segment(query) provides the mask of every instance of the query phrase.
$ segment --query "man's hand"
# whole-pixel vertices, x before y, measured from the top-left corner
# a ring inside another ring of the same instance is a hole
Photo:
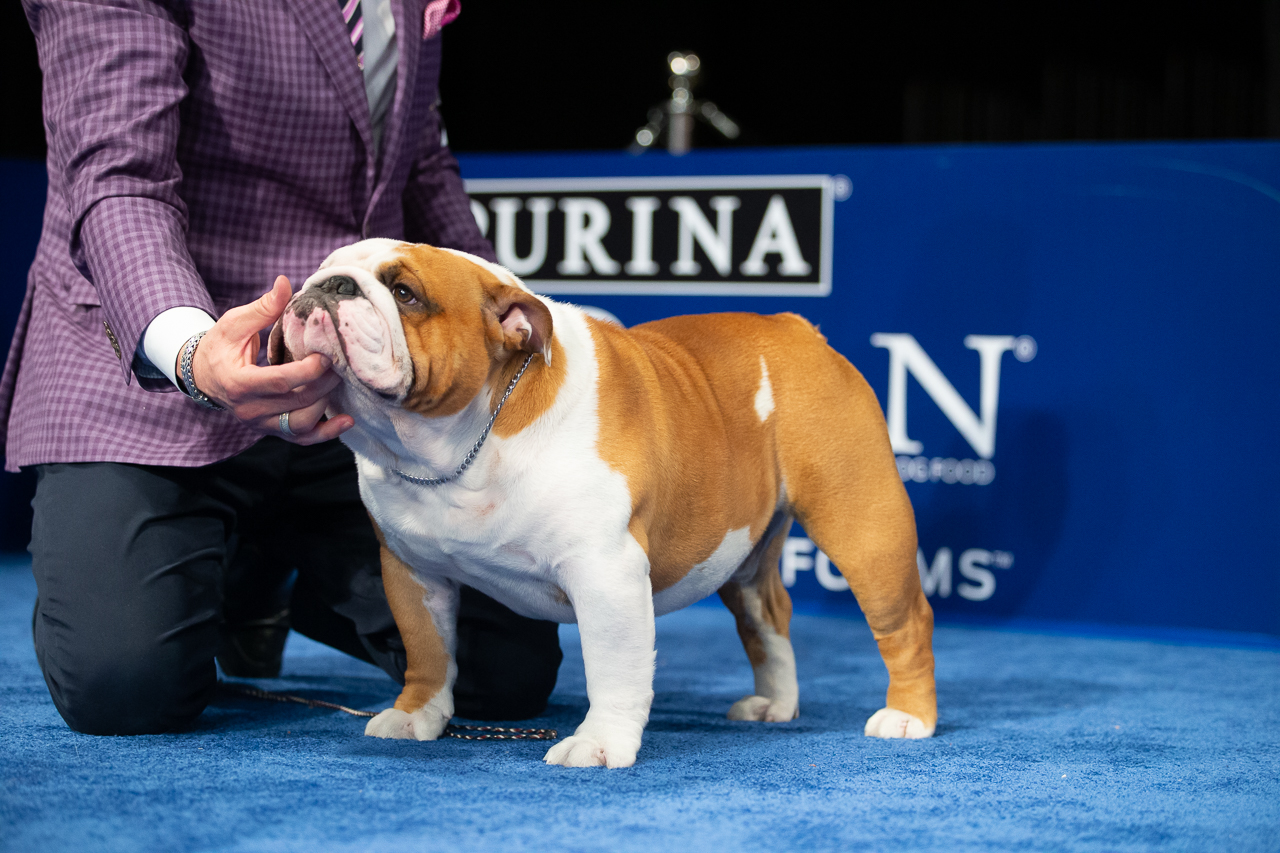
[[[228,310],[205,335],[196,350],[192,365],[192,375],[199,390],[224,407],[242,422],[300,445],[311,445],[337,437],[355,424],[349,415],[341,415],[321,423],[327,404],[327,395],[340,383],[340,378],[330,371],[331,362],[324,356],[314,352],[298,362],[262,367],[256,364],[260,344],[259,331],[273,325],[283,313],[292,294],[289,280],[279,275],[271,290],[252,303]],[[284,436],[280,430],[279,415],[290,412],[289,425],[295,436]]]

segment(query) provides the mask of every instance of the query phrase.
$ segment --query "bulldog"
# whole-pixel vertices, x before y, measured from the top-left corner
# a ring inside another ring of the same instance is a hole
[[[335,251],[294,297],[268,340],[274,363],[322,352],[344,380],[332,398],[331,413],[350,413],[356,424],[342,438],[356,457],[361,494],[378,532],[385,590],[407,650],[406,685],[394,705],[369,721],[367,736],[435,740],[453,715],[455,626],[460,584],[468,584],[526,616],[579,625],[590,706],[581,726],[545,753],[549,765],[626,767],[635,762],[653,698],[656,617],[717,593],[733,615],[754,674],[754,691],[728,708],[729,719],[778,722],[798,716],[798,685],[789,629],[791,602],[778,573],[779,556],[794,518],[845,576],[872,630],[889,675],[886,703],[866,721],[865,735],[884,738],[929,738],[937,723],[931,611],[918,578],[915,522],[875,395],[858,371],[808,322],[795,314],[764,316],[740,313],[674,317],[626,329],[531,292],[508,270],[462,252],[373,238]]]

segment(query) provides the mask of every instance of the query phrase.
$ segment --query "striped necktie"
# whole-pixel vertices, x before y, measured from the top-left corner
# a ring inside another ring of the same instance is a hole
[[[358,67],[363,70],[364,66],[363,39],[363,19],[359,0],[339,0],[340,5],[349,36],[356,53]]]

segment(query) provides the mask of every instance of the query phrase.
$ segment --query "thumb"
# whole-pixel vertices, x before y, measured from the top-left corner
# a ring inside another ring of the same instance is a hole
[[[261,330],[275,323],[283,313],[292,295],[291,285],[287,277],[280,274],[275,281],[271,290],[251,303],[226,311],[220,322],[225,332],[231,339],[241,339],[256,335]]]

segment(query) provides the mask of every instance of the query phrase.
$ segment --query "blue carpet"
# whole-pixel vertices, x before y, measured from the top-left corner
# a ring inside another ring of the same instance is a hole
[[[0,849],[7,851],[169,851],[658,850],[1083,851],[1280,851],[1280,652],[1270,649],[1200,646],[943,626],[936,636],[941,724],[929,742],[880,741],[861,737],[861,726],[883,695],[887,679],[865,625],[845,619],[801,614],[793,625],[801,682],[801,718],[774,725],[729,722],[723,713],[752,682],[727,611],[701,606],[658,620],[657,698],[639,762],[633,770],[572,770],[541,765],[545,743],[389,742],[361,737],[363,721],[339,713],[237,698],[220,699],[187,734],[125,738],[82,737],[67,730],[51,704],[31,651],[29,621],[34,588],[26,562],[0,563]],[[260,686],[377,710],[396,695],[383,673],[295,636],[290,640],[283,677]],[[587,708],[576,631],[562,628],[566,657],[552,708],[534,724],[570,731]]]

